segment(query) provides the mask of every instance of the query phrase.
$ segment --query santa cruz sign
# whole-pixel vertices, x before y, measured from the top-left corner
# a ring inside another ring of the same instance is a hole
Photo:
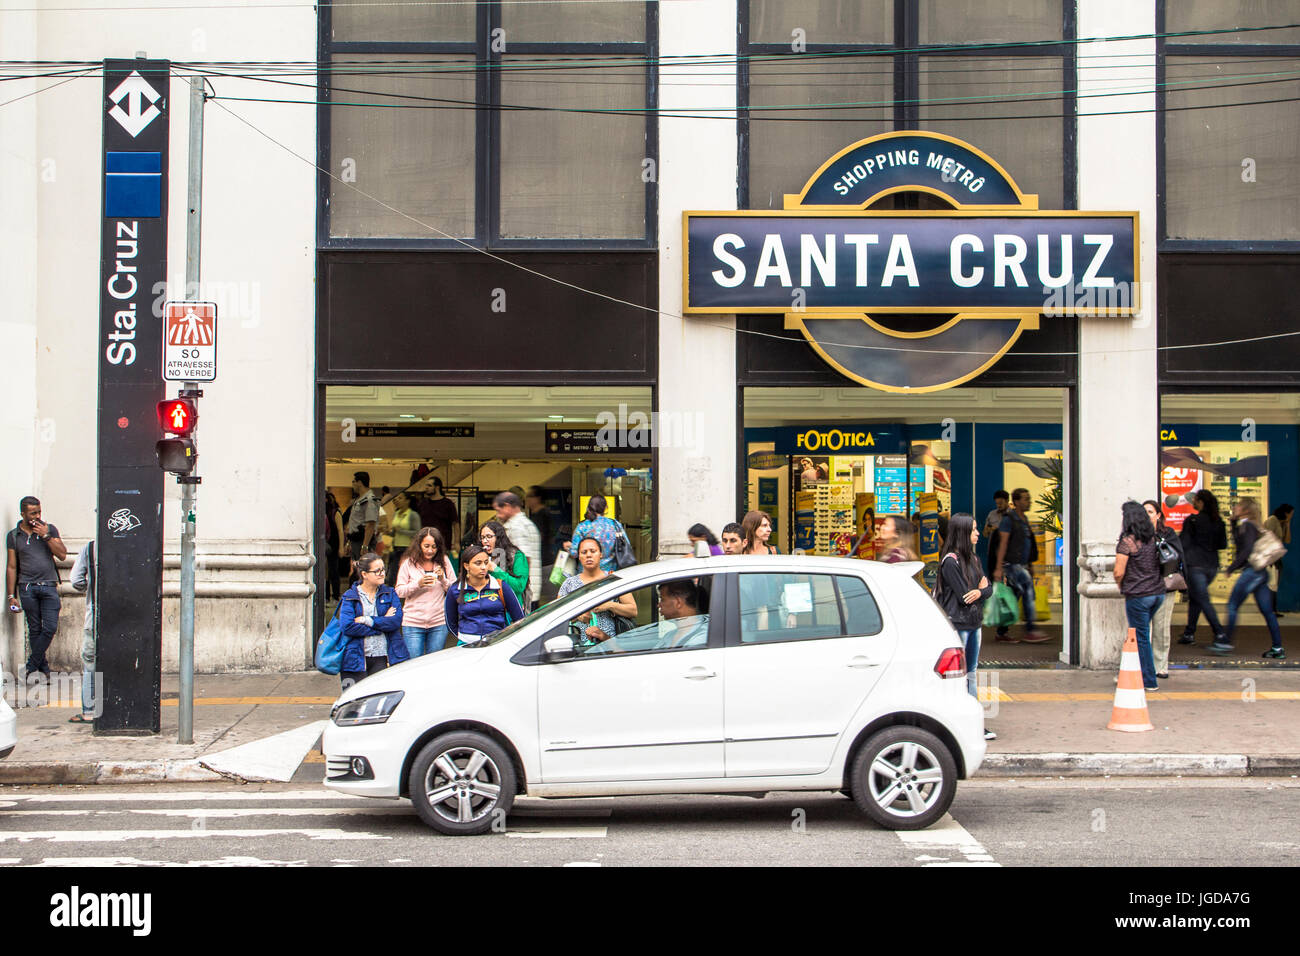
[[[780,211],[685,212],[685,312],[690,313],[780,313],[838,370],[864,384],[892,391],[935,391],[967,381],[998,361],[1025,329],[1036,328],[1041,314],[1129,316],[1138,312],[1138,225],[1136,212],[1042,211],[993,160],[969,145],[934,132],[897,132],[861,141],[831,158]],[[906,192],[932,194],[952,208],[911,211],[868,209],[886,196]]]

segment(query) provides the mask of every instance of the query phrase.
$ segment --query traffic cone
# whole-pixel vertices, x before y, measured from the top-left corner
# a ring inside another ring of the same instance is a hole
[[[1139,732],[1155,730],[1150,721],[1139,660],[1135,629],[1130,628],[1123,648],[1111,719],[1107,726],[1109,730],[1128,732]]]

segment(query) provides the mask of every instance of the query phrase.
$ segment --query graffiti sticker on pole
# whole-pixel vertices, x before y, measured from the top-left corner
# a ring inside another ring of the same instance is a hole
[[[216,328],[217,310],[215,302],[183,302],[171,301],[165,303],[163,330],[163,379],[167,381],[194,382],[210,382],[216,379]]]

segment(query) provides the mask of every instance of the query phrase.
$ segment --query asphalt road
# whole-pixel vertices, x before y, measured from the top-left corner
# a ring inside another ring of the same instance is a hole
[[[880,830],[862,816],[851,801],[838,795],[779,793],[763,798],[693,796],[518,802],[504,834],[459,839],[439,836],[420,823],[408,803],[342,797],[315,785],[0,788],[0,867],[149,865],[390,866],[526,865],[539,866],[771,865],[804,866],[1292,866],[1300,850],[1300,781],[1289,778],[1163,780],[977,780],[961,784],[947,821],[933,829],[909,835]]]

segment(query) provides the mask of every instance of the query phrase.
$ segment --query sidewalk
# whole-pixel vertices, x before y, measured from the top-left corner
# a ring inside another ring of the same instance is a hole
[[[983,671],[988,727],[999,733],[978,776],[1195,776],[1300,775],[1300,671],[1280,667],[1236,670],[1176,671],[1148,701],[1154,732],[1122,733],[1107,730],[1114,690],[1112,673],[1068,670],[1011,669]],[[161,735],[144,737],[94,737],[89,726],[67,723],[77,706],[18,707],[19,743],[12,756],[0,762],[0,784],[82,784],[243,780],[320,781],[324,769],[316,743],[338,689],[337,678],[305,671],[286,675],[196,675],[193,745],[177,745],[176,675],[164,676]]]

